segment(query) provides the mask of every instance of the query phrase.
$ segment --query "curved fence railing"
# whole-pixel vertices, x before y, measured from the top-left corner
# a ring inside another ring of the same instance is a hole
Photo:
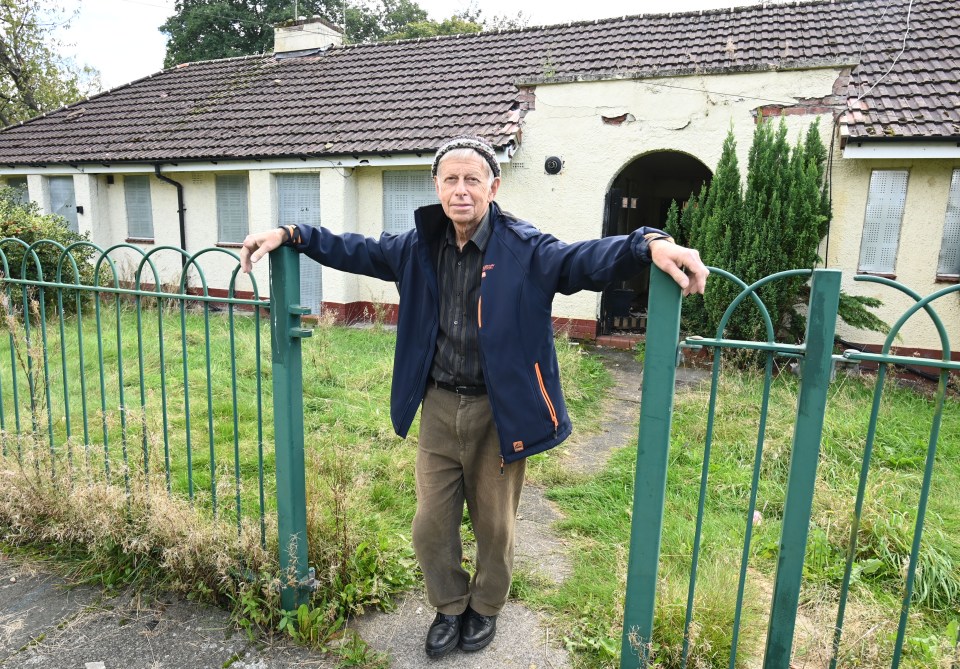
[[[0,428],[2,453],[52,476],[122,485],[127,497],[135,486],[164,487],[169,495],[182,497],[212,517],[235,524],[238,534],[246,524],[259,533],[261,545],[267,545],[267,518],[275,514],[272,449],[264,449],[271,436],[271,411],[262,382],[269,362],[269,320],[263,315],[269,308],[252,276],[242,292],[238,289],[239,257],[226,248],[206,249],[192,255],[166,245],[146,250],[125,243],[104,249],[85,241],[66,247],[48,240],[28,245],[17,238],[0,239],[0,291],[6,334],[0,365]],[[207,276],[209,264],[229,278],[224,289],[213,289]]]
[[[654,623],[657,606],[660,545],[667,509],[667,478],[674,396],[662,390],[674,386],[680,347],[714,352],[695,520],[692,528],[681,653],[676,659],[679,666],[691,666],[692,649],[697,643],[697,593],[710,488],[708,484],[713,454],[724,351],[755,351],[762,355],[763,381],[756,414],[738,418],[756,426],[756,437],[749,466],[749,490],[743,497],[743,533],[727,667],[741,666],[738,650],[748,580],[757,576],[749,567],[756,557],[752,544],[761,481],[776,356],[799,363],[800,379],[786,488],[779,517],[780,528],[776,551],[776,570],[768,609],[766,643],[762,646],[763,666],[771,669],[791,666],[811,523],[813,502],[819,479],[834,472],[818,472],[825,415],[835,363],[855,361],[879,365],[859,473],[857,495],[849,515],[850,534],[836,601],[836,623],[823,626],[830,657],[817,657],[817,665],[844,666],[843,630],[852,577],[858,564],[858,539],[873,448],[878,434],[885,376],[891,364],[933,368],[940,370],[917,504],[913,517],[910,555],[902,566],[901,601],[898,629],[889,654],[889,667],[901,667],[917,571],[924,549],[922,539],[950,372],[960,370],[960,362],[951,361],[949,337],[932,303],[960,290],[960,286],[951,286],[924,298],[895,282],[875,277],[856,278],[884,284],[911,297],[916,303],[893,325],[879,353],[850,351],[834,356],[834,341],[840,290],[840,272],[833,270],[796,270],[767,277],[751,285],[722,270],[711,268],[714,278],[734,283],[741,291],[724,312],[714,338],[691,337],[680,343],[680,291],[668,276],[654,269],[651,276],[642,401],[621,660],[621,667],[645,667],[661,659],[656,657]],[[805,341],[800,345],[775,342],[774,326],[758,292],[770,282],[806,275],[812,277]],[[931,319],[939,335],[941,354],[933,359],[892,354],[893,344],[907,321],[922,311]],[[747,300],[758,308],[765,328],[765,341],[742,341],[723,338],[730,316]]]

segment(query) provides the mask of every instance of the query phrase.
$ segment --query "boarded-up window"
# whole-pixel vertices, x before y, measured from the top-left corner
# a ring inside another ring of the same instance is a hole
[[[960,276],[960,169],[955,169],[952,174],[951,182],[937,272],[937,275]]]
[[[125,176],[124,181],[124,192],[128,230],[128,236],[133,239],[150,240],[154,238],[152,215],[152,206],[150,190],[150,176]]]
[[[77,212],[73,176],[57,176],[49,178],[51,213],[64,217],[68,229],[74,232],[78,232],[78,216]]]
[[[277,175],[278,203],[278,225],[300,225],[321,226],[321,207],[319,175],[314,173]],[[309,308],[314,315],[320,315],[322,304],[322,276],[320,264],[304,257],[300,263],[300,305]]]
[[[5,185],[9,188],[16,189],[17,193],[14,197],[15,201],[25,205],[29,201],[28,184],[27,177],[7,177]]]
[[[896,257],[906,198],[908,170],[874,170],[871,175],[861,245],[858,270],[862,272],[885,274],[895,274]]]
[[[248,179],[245,175],[217,175],[216,180],[217,211],[218,223],[218,242],[223,243],[242,243],[248,232]]]
[[[384,171],[383,176],[383,207],[384,215],[383,230],[387,232],[399,234],[414,227],[414,212],[418,207],[438,203],[433,179],[429,170],[399,170],[397,171]]]

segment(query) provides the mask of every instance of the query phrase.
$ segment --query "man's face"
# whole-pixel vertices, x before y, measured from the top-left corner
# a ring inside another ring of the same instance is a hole
[[[489,171],[484,159],[475,153],[468,157],[450,156],[443,159],[438,168],[438,173],[435,181],[437,193],[445,213],[457,227],[468,228],[479,224],[486,212],[489,204],[495,198],[500,182],[499,178],[494,179],[493,184],[488,186]]]

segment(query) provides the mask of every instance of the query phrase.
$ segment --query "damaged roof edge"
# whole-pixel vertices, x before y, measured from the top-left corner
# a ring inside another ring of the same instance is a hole
[[[846,68],[856,66],[856,62],[848,58],[840,59],[819,59],[773,62],[763,65],[758,64],[705,67],[675,68],[651,70],[630,70],[534,77],[524,77],[513,82],[516,87],[552,84],[615,80],[629,80],[744,73],[759,73],[777,71],[797,71],[804,70]]]

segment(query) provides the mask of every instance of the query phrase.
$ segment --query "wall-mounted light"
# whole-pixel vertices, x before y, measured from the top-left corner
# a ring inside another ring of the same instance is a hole
[[[114,175],[110,174],[106,175],[106,182],[109,186],[114,184]]]
[[[557,175],[562,169],[564,164],[562,158],[557,156],[551,156],[546,158],[544,165],[545,172],[550,175]]]
[[[77,204],[76,209],[77,214],[83,214],[84,212],[84,208],[82,205],[78,205]]]

